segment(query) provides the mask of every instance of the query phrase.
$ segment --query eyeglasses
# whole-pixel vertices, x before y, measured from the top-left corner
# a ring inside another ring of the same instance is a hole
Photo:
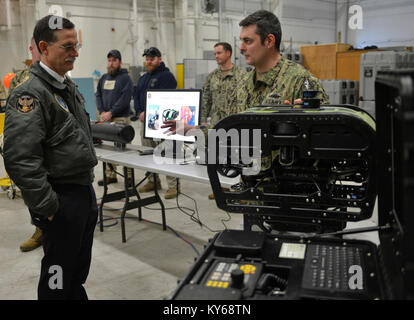
[[[65,50],[66,51],[79,51],[79,49],[83,46],[79,43],[78,43],[74,45],[69,45],[64,46],[62,45],[58,47],[61,48]]]
[[[79,51],[79,49],[83,46],[79,43],[78,43],[74,45],[65,45],[67,46],[59,45],[58,47],[63,49],[67,52],[72,51]],[[56,43],[52,42],[50,43],[48,43],[52,45]]]

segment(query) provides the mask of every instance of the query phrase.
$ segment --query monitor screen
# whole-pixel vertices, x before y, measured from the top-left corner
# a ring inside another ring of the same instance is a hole
[[[168,128],[161,128],[165,120],[181,120],[188,125],[197,126],[199,125],[199,121],[201,104],[201,94],[202,90],[198,89],[194,89],[158,90],[155,89],[147,91],[145,117],[144,138],[176,140],[188,142],[195,142],[195,136],[185,136],[178,134],[172,135],[168,135]]]

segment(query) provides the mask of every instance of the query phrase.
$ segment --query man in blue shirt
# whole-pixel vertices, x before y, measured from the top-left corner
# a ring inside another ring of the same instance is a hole
[[[147,72],[140,77],[134,96],[134,106],[136,113],[141,123],[141,130],[140,130],[142,145],[146,146],[155,147],[158,143],[150,139],[144,139],[144,113],[146,105],[146,89],[176,89],[177,82],[174,76],[166,66],[162,60],[160,50],[155,47],[151,47],[148,49],[144,50],[143,56],[145,56],[145,65]],[[166,200],[177,197],[180,188],[179,179],[173,177],[167,176],[168,189],[165,195]],[[139,188],[139,192],[149,192],[154,190],[155,186],[153,175],[151,175],[147,184]],[[158,175],[156,175],[157,181],[157,189],[161,189],[161,184]]]
[[[96,94],[96,103],[100,116],[100,120],[104,122],[113,122],[125,124],[130,124],[130,103],[133,91],[133,84],[131,78],[129,77],[127,69],[121,68],[122,64],[121,53],[117,50],[111,50],[107,55],[107,67],[108,73],[104,74],[99,81]],[[107,165],[106,175],[108,184],[117,182],[116,169],[116,165]],[[103,180],[98,181],[98,185],[103,186]]]

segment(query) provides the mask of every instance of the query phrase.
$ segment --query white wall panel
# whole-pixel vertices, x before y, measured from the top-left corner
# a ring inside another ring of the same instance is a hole
[[[158,46],[168,67],[175,73],[175,64],[187,59],[202,58],[203,51],[211,51],[216,41],[227,41],[238,49],[240,28],[238,24],[246,15],[258,9],[270,9],[281,3],[283,7],[275,8],[282,14],[281,18],[284,48],[288,48],[292,39],[293,49],[297,50],[301,45],[315,43],[331,43],[336,41],[336,31],[342,31],[342,43],[347,32],[348,42],[356,46],[376,45],[381,46],[413,44],[414,0],[395,0],[391,2],[384,0],[364,0],[358,1],[364,9],[364,29],[356,32],[346,29],[346,0],[338,0],[337,24],[335,21],[335,0],[255,0],[228,0],[222,2],[221,37],[219,37],[219,13],[207,14],[196,12],[195,0],[158,0],[158,8],[154,0],[137,0],[138,13],[136,24],[131,27],[133,21],[132,0],[89,0],[85,1],[77,0],[10,0],[14,5],[14,20],[12,30],[0,32],[0,51],[2,58],[0,69],[1,75],[10,69],[20,67],[23,61],[29,57],[26,43],[31,35],[36,15],[45,16],[50,5],[61,5],[65,16],[70,11],[70,18],[82,32],[83,40],[83,47],[72,75],[78,77],[90,77],[94,70],[106,72],[106,54],[110,49],[117,48],[122,52],[124,64],[132,64],[134,60],[139,66],[143,63],[142,52],[145,47]],[[20,14],[19,5],[22,1],[36,5],[37,9],[41,8],[42,12],[26,9],[24,23],[18,19]],[[200,18],[196,29],[196,17]],[[2,5],[6,0],[0,0]],[[156,17],[157,11],[160,18]]]
[[[362,7],[363,17],[363,26],[362,30],[352,30],[348,28],[348,42],[358,48],[375,45],[379,47],[400,46],[414,46],[414,0],[395,0],[391,1],[385,0],[366,0],[358,3]],[[346,4],[342,4],[339,9],[340,15],[343,17],[346,13]],[[346,21],[340,21],[342,25]]]
[[[29,43],[23,47],[24,37],[21,26],[20,17],[20,10],[19,1],[13,0],[9,1],[9,13],[6,12],[6,1],[2,0],[0,4],[0,55],[1,59],[0,64],[0,82],[6,74],[15,70],[19,70],[25,68],[24,61],[29,58],[29,52],[28,47]]]

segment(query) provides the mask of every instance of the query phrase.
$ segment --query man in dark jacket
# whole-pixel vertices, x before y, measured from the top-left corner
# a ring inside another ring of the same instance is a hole
[[[141,122],[141,137],[142,145],[147,146],[154,147],[158,144],[151,139],[144,139],[144,113],[146,105],[146,90],[151,89],[176,89],[177,82],[174,76],[166,66],[162,60],[160,50],[155,47],[150,47],[149,49],[145,49],[143,55],[145,58],[145,64],[147,71],[144,75],[140,77],[134,96],[134,106],[136,114]],[[165,195],[166,200],[177,197],[180,187],[178,178],[167,176],[168,189]],[[139,192],[149,192],[154,190],[155,186],[155,180],[152,174],[147,184],[139,188]],[[161,190],[161,184],[158,175],[155,175],[157,180],[157,188]]]
[[[34,224],[43,231],[42,240],[44,255],[42,260],[38,292],[38,299],[87,299],[87,294],[83,286],[89,273],[94,230],[96,225],[98,213],[95,194],[92,184],[94,178],[93,169],[97,162],[92,140],[89,116],[85,109],[85,102],[76,85],[65,73],[73,69],[75,60],[78,56],[79,45],[74,24],[64,17],[46,16],[37,22],[33,35],[42,60],[31,65],[28,77],[14,89],[8,99],[6,107],[4,138],[4,161],[7,172],[20,189],[25,203],[28,207]]]
[[[121,55],[119,51],[114,49],[107,54],[107,68],[108,72],[102,76],[98,83],[96,95],[96,103],[100,116],[100,120],[104,122],[113,122],[125,124],[130,124],[130,104],[133,88],[133,84],[131,78],[129,77],[127,69],[121,68],[122,64]],[[111,165],[107,164],[106,169],[107,183],[117,183],[116,169],[116,165]],[[98,185],[103,186],[103,180],[98,181]]]

